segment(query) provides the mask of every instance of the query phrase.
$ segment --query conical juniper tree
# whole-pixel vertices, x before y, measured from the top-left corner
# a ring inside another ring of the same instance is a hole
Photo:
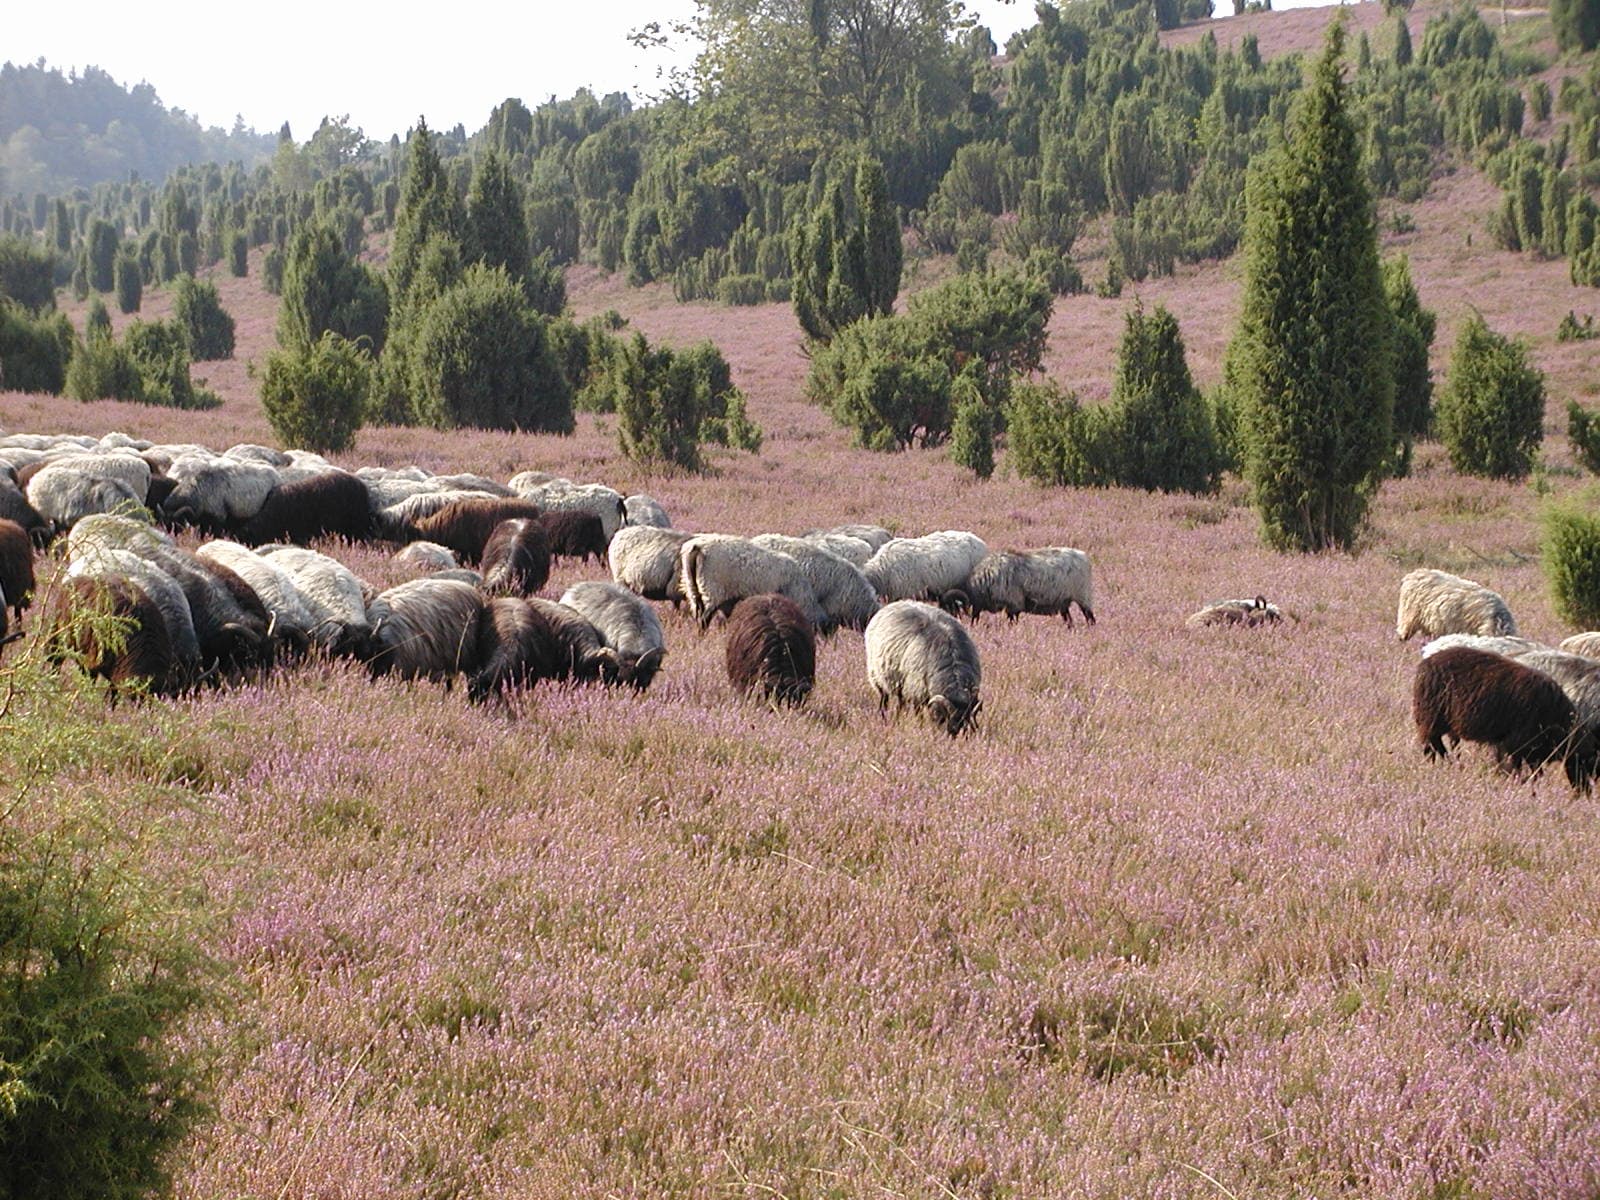
[[[1336,19],[1287,130],[1286,143],[1250,174],[1247,186],[1246,273],[1240,322],[1228,351],[1242,431],[1244,468],[1267,540],[1279,548],[1309,551],[1351,546],[1391,450],[1394,394],[1392,324],[1380,272],[1374,202],[1368,187],[1342,69],[1345,27]]]
[[[864,156],[855,166],[854,213],[846,204],[844,187],[837,181],[830,184],[808,222],[796,226],[792,248],[793,304],[803,331],[814,341],[829,342],[842,328],[865,317],[890,315],[898,292],[903,265],[898,214],[888,196],[883,170],[877,160]]]

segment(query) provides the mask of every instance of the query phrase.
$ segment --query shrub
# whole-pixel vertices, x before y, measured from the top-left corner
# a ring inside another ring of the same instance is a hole
[[[31,239],[6,236],[0,238],[0,299],[8,299],[27,309],[38,310],[54,306],[55,258],[49,251],[35,246]]]
[[[1542,422],[1545,399],[1542,374],[1528,364],[1525,348],[1489,330],[1481,317],[1474,315],[1463,324],[1450,363],[1446,384],[1437,404],[1437,428],[1457,471],[1494,478],[1521,478],[1531,471],[1534,452],[1542,439]]]
[[[81,301],[87,298],[90,292],[86,265],[81,258],[74,267],[70,284],[72,294],[76,300]]]
[[[571,387],[555,354],[546,319],[535,311],[522,288],[501,269],[476,264],[466,269],[460,282],[442,292],[420,315],[410,351],[412,392],[419,420],[438,428],[475,427],[569,434],[574,428]]]
[[[248,261],[249,239],[247,233],[242,230],[231,230],[227,238],[228,261],[230,274],[235,277],[246,277],[248,273]]]
[[[955,406],[949,455],[953,462],[970,470],[981,480],[991,478],[995,466],[994,445],[997,421],[996,409],[986,402],[976,382],[964,375],[955,384],[958,399]]]
[[[265,290],[272,295],[282,295],[283,279],[286,255],[283,249],[273,245],[264,256],[262,264],[262,279]]]
[[[115,285],[115,264],[120,244],[120,238],[115,227],[107,221],[97,218],[90,225],[87,238],[87,261],[88,281],[93,290],[103,293],[110,293]]]
[[[368,339],[375,354],[383,351],[390,300],[384,280],[348,255],[330,221],[321,219],[303,223],[291,237],[282,269],[281,299],[277,327],[277,342],[284,348],[313,345],[328,330],[350,340]]]
[[[1579,341],[1592,340],[1600,336],[1600,331],[1595,328],[1593,314],[1587,314],[1580,323],[1574,312],[1569,310],[1558,325],[1557,334],[1557,342]]]
[[[1600,628],[1600,519],[1571,509],[1554,507],[1544,512],[1541,545],[1541,558],[1556,612],[1567,623],[1583,629]]]
[[[1534,122],[1543,122],[1549,118],[1551,109],[1551,94],[1548,84],[1542,80],[1534,80],[1529,87],[1527,100],[1529,114]]]
[[[1051,486],[1104,486],[1112,482],[1103,468],[1109,457],[1110,428],[1105,409],[1084,409],[1074,395],[1062,392],[1055,383],[1024,384],[1015,389],[1006,408],[1008,449],[1011,463],[1018,476]]]
[[[125,314],[135,313],[140,310],[142,298],[142,275],[136,258],[130,253],[122,253],[117,256],[115,263],[115,287],[119,311]]]
[[[858,444],[873,450],[903,450],[919,440],[924,446],[942,443],[950,432],[950,367],[927,346],[925,332],[907,318],[877,317],[860,321],[839,331],[830,345],[814,347],[807,387],[812,400],[828,408],[835,421],[851,429]]]
[[[335,452],[350,449],[360,425],[373,379],[373,362],[365,348],[328,330],[314,345],[270,352],[267,359],[262,386],[262,406],[280,444],[321,452]]]
[[[35,314],[17,303],[0,299],[0,390],[59,394],[64,387],[67,366],[72,350],[72,328],[66,318],[59,313]]]
[[[1177,319],[1160,305],[1148,317],[1138,305],[1127,316],[1113,387],[1109,422],[1116,461],[1105,466],[1119,484],[1153,490],[1207,493],[1216,490],[1223,467],[1211,413],[1192,382]]]
[[[231,358],[235,347],[235,324],[233,318],[222,308],[215,285],[210,281],[197,281],[192,275],[180,275],[176,282],[173,301],[174,319],[185,331],[191,356],[197,361],[210,361]]]
[[[79,400],[117,399],[181,409],[207,409],[219,406],[222,401],[214,393],[195,387],[189,376],[190,362],[185,334],[176,323],[134,321],[119,342],[108,332],[91,329],[84,341],[75,347],[66,372],[65,393]]]
[[[1039,246],[1029,254],[1025,266],[1025,271],[1031,277],[1042,280],[1054,296],[1075,295],[1083,291],[1084,285],[1081,273],[1066,255]]]
[[[1408,260],[1401,256],[1384,262],[1382,270],[1385,294],[1394,322],[1394,368],[1395,386],[1393,420],[1395,443],[1393,473],[1399,477],[1408,473],[1413,443],[1428,434],[1433,423],[1432,398],[1433,386],[1428,356],[1436,333],[1436,314],[1421,306],[1419,296],[1410,276]]]
[[[1573,450],[1580,463],[1591,472],[1600,473],[1600,417],[1585,410],[1575,401],[1568,401],[1568,435]]]
[[[752,273],[725,276],[716,284],[716,298],[721,303],[734,306],[750,306],[766,303],[768,289],[767,280],[761,275]]]
[[[144,399],[142,377],[138,365],[125,345],[116,341],[109,331],[100,332],[91,325],[84,341],[75,346],[67,367],[64,383],[65,394],[81,401],[112,399],[140,402]]]
[[[618,417],[618,439],[622,453],[636,461],[670,463],[693,471],[701,468],[700,442],[707,440],[756,452],[762,440],[761,431],[747,419],[742,393],[732,386],[731,371],[719,350],[709,341],[682,351],[650,346],[639,334],[620,344],[609,365],[609,380]]]

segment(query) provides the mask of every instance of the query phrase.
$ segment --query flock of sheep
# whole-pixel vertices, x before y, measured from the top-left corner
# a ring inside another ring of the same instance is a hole
[[[482,700],[547,679],[649,685],[668,651],[652,600],[684,605],[703,630],[719,613],[727,619],[726,666],[733,687],[784,703],[803,703],[815,679],[815,639],[843,627],[864,631],[868,680],[881,701],[919,709],[952,735],[972,727],[981,708],[979,652],[958,616],[1042,614],[1095,621],[1089,556],[1073,548],[993,552],[974,534],[956,530],[900,539],[878,526],[850,525],[795,536],[696,534],[675,530],[655,499],[527,471],[503,484],[477,475],[433,475],[419,468],[343,470],[314,454],[244,444],[219,453],[198,445],[159,445],[113,433],[104,438],[20,434],[0,439],[0,589],[19,617],[34,588],[33,548],[61,540],[64,564],[46,622],[51,651],[120,686],[139,680],[156,694],[179,693],[205,682],[257,674],[313,650],[361,659],[373,674],[447,681],[465,674],[469,698]],[[403,543],[395,557],[424,575],[379,593],[336,559],[304,545],[327,536]],[[608,560],[613,579],[577,583],[555,601],[540,598],[554,556]],[[208,537],[191,552],[172,532],[189,527]]]
[[[1500,763],[1512,770],[1537,772],[1550,762],[1561,762],[1573,787],[1588,791],[1600,762],[1600,633],[1580,633],[1553,647],[1518,636],[1517,624],[1503,598],[1481,584],[1436,570],[1422,569],[1407,574],[1401,584],[1396,633],[1402,641],[1419,634],[1428,638],[1413,684],[1413,714],[1419,739],[1428,757],[1444,757],[1452,743],[1471,741],[1489,745]]]

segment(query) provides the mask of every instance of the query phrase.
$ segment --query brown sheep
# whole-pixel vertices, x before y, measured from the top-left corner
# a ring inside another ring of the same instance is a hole
[[[598,561],[604,561],[608,545],[601,519],[593,513],[575,510],[546,512],[539,520],[549,541],[550,552],[553,557],[577,557],[586,562],[592,556]]]
[[[1557,682],[1541,672],[1495,654],[1460,646],[1425,658],[1419,663],[1413,688],[1413,713],[1419,741],[1430,758],[1447,754],[1447,740],[1481,742],[1493,747],[1497,760],[1515,770],[1539,771],[1550,760],[1563,759],[1568,779],[1575,788],[1587,788],[1593,774],[1595,755],[1593,734],[1577,728],[1574,707]]]
[[[481,560],[486,543],[496,527],[503,521],[515,518],[539,519],[544,512],[538,504],[524,499],[486,497],[457,500],[411,525],[416,535],[409,540],[429,540],[447,546],[465,563],[476,564]]]
[[[177,691],[181,686],[170,634],[159,607],[136,584],[120,574],[97,577],[71,577],[63,580],[54,609],[51,657],[72,657],[90,674],[107,681],[114,690],[143,682],[154,695]],[[105,638],[104,617],[116,617],[126,624],[117,639]]]
[[[541,609],[520,597],[501,597],[487,602],[478,629],[476,655],[477,669],[468,679],[468,697],[474,704],[510,689],[530,688],[541,679],[558,679],[568,662],[568,653]]]
[[[0,590],[4,596],[4,604],[9,605],[18,619],[32,602],[32,595],[36,585],[33,556],[33,543],[23,526],[12,520],[0,518]]]
[[[244,523],[240,532],[240,540],[250,545],[284,542],[305,545],[315,538],[332,535],[362,542],[372,535],[373,520],[367,487],[360,479],[344,471],[325,471],[273,487],[256,514]]]
[[[728,677],[735,691],[743,693],[759,692],[764,699],[783,704],[802,705],[815,684],[815,631],[798,605],[786,597],[771,593],[742,598],[734,607],[728,619],[725,658]]]
[[[538,592],[549,580],[552,553],[545,530],[540,521],[527,518],[512,518],[497,525],[483,548],[481,564],[484,590],[489,593],[530,596]]]

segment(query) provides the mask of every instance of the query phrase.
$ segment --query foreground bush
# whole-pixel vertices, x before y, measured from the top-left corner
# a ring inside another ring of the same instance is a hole
[[[365,349],[329,330],[314,345],[270,352],[266,364],[262,387],[262,405],[280,444],[320,452],[344,451],[353,444],[372,385],[373,361]]]
[[[1552,508],[1544,514],[1541,544],[1541,558],[1557,614],[1570,624],[1585,629],[1600,628],[1600,519],[1570,509]]]
[[[16,304],[0,300],[0,390],[60,394],[65,384],[67,364],[72,350],[72,329],[66,318],[58,313],[36,315]]]
[[[1463,324],[1450,363],[1445,387],[1437,403],[1437,430],[1456,469],[1467,474],[1506,479],[1522,478],[1531,471],[1534,454],[1542,439],[1545,397],[1542,374],[1528,363],[1525,347],[1491,331],[1481,317],[1474,315]]]

